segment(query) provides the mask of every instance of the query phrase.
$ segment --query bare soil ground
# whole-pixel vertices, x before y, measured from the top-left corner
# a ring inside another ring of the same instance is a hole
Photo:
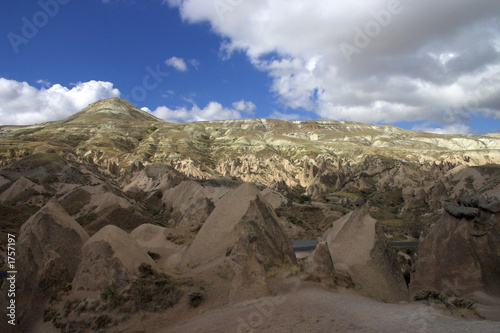
[[[351,294],[335,292],[312,283],[303,281],[296,276],[286,280],[281,286],[282,290],[275,289],[275,296],[232,304],[228,303],[214,308],[200,308],[187,311],[179,311],[182,304],[162,314],[136,316],[126,323],[113,328],[109,332],[217,332],[379,332],[500,332],[500,323],[477,319],[472,312],[451,313],[447,310],[421,303],[395,304],[381,303],[371,299]],[[471,319],[466,319],[459,316],[464,316]]]

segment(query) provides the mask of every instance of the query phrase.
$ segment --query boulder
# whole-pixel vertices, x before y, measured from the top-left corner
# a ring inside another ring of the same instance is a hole
[[[457,198],[457,202],[459,206],[465,207],[469,207],[478,208],[482,206],[486,205],[486,200],[480,198],[474,195],[462,195]]]
[[[367,199],[364,197],[363,196],[359,197],[355,202],[355,206],[357,207],[360,207],[366,204],[367,203]]]
[[[41,320],[44,310],[51,299],[57,297],[58,293],[67,287],[74,277],[81,259],[83,244],[89,239],[88,235],[83,229],[62,207],[54,197],[22,226],[20,232],[17,244],[16,262],[17,278],[16,284],[17,288],[16,297],[17,313],[20,329],[24,332],[33,332],[35,324]],[[7,294],[4,289],[1,294]]]
[[[156,271],[160,271],[156,264],[143,248],[124,231],[113,225],[108,225],[100,230],[89,239],[83,246],[82,257],[80,264],[73,280],[72,298],[85,299],[98,299],[101,292],[111,285],[119,291],[130,283],[137,275],[140,264],[148,264]]]
[[[478,208],[470,207],[463,207],[458,205],[454,203],[446,203],[444,207],[446,212],[454,217],[461,219],[462,218],[469,219],[469,220],[473,219],[479,215],[479,210]]]
[[[325,237],[336,274],[344,276],[349,275],[353,283],[360,286],[360,292],[378,299],[389,302],[397,302],[409,299],[407,287],[395,255],[390,248],[384,234],[383,229],[370,215],[370,203],[365,203],[335,222]]]

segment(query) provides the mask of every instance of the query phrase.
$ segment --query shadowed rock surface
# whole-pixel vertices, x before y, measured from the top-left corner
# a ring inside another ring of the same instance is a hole
[[[72,217],[68,215],[55,198],[53,198],[22,226],[17,245],[16,268],[18,272],[16,284],[17,286],[16,295],[17,314],[20,328],[25,332],[35,332],[34,327],[37,322],[41,321],[44,309],[52,299],[56,298],[59,292],[67,288],[67,284],[71,283],[82,257],[82,247],[89,237],[83,229]],[[3,296],[1,305],[5,305]],[[7,321],[1,320],[2,326]],[[5,288],[1,294],[6,295]]]
[[[281,227],[273,210],[263,198],[255,186],[246,182],[227,194],[219,202],[214,210],[196,236],[188,252],[188,260],[192,263],[206,262],[225,256],[240,241],[244,242],[250,233],[254,233],[256,239],[250,243],[255,244],[255,254],[260,256],[262,264],[267,268],[276,265],[287,263],[291,264],[296,262],[295,256],[290,241]]]
[[[354,282],[360,286],[363,293],[388,302],[394,302],[408,300],[409,294],[396,258],[390,249],[380,225],[370,215],[370,203],[365,203],[354,211],[334,222],[325,239],[329,249],[335,271],[341,272],[350,276]]]
[[[331,257],[327,242],[324,241],[317,244],[312,256],[308,257],[306,260],[306,266],[311,279],[315,280],[324,281],[328,281],[333,283],[335,275],[334,265]]]
[[[452,203],[446,204],[454,209],[447,208],[441,219],[430,228],[428,235],[420,240],[418,258],[411,281],[411,290],[412,296],[424,289],[433,289],[442,291],[450,295],[466,296],[476,291],[484,291],[491,295],[500,296],[500,228],[497,222],[500,217],[498,213],[493,214],[489,211],[477,208],[482,200],[476,197],[470,197],[457,200],[460,204],[474,207],[465,207]],[[474,214],[464,214],[472,210],[474,210]],[[488,207],[490,203],[483,205]]]
[[[156,270],[159,270],[157,266],[150,256],[124,231],[115,226],[108,225],[95,234],[83,245],[82,258],[80,264],[73,280],[72,297],[83,299],[98,299],[101,292],[110,285],[114,284],[117,290],[127,286],[138,273],[139,266],[144,263],[150,265]]]

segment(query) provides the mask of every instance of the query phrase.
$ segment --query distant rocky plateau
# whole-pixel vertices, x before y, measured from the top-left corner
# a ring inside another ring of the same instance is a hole
[[[65,120],[26,126],[0,126],[0,270],[2,279],[0,303],[0,332],[350,332],[500,332],[500,134],[474,135],[441,135],[404,130],[391,126],[339,121],[284,121],[269,119],[253,119],[169,124],[117,97],[92,104]],[[16,326],[7,323],[8,290],[10,286],[7,280],[7,233],[16,235]],[[312,249],[294,249],[290,240],[311,240]]]

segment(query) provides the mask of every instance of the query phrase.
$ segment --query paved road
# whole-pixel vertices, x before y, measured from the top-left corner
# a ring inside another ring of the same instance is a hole
[[[418,246],[418,241],[397,241],[395,242],[390,242],[389,245],[393,247],[414,247]]]
[[[315,249],[315,248],[319,242],[318,240],[313,240],[303,239],[301,240],[291,240],[292,246],[294,251],[297,252],[309,252]],[[391,242],[388,244],[392,247],[417,247],[419,242],[415,241],[394,241],[396,242]]]
[[[291,240],[292,246],[294,251],[297,252],[309,252],[315,249],[319,241],[317,240],[309,240],[306,239],[302,240]]]

